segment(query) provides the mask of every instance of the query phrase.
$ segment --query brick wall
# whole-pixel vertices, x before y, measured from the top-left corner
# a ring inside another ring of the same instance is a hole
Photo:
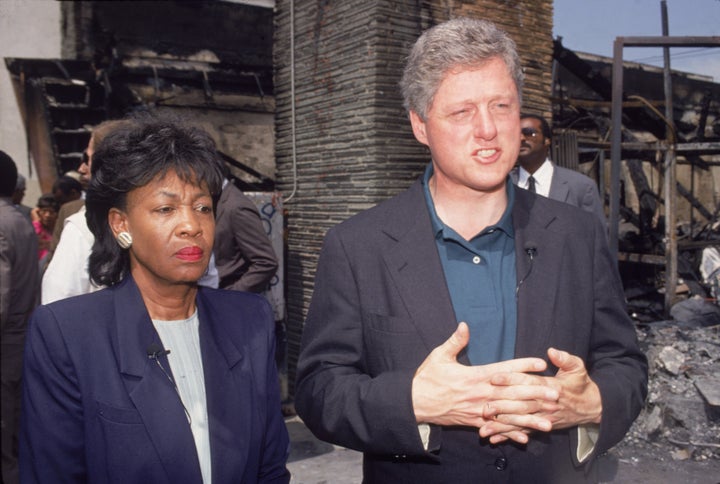
[[[412,44],[423,30],[449,18],[462,15],[487,18],[496,21],[509,31],[518,44],[526,69],[527,80],[524,94],[525,108],[542,113],[550,113],[552,42],[552,0],[411,1],[369,0],[354,2],[323,0],[294,0],[295,80],[295,140],[297,187],[291,199],[286,202],[287,258],[288,363],[291,395],[303,323],[312,292],[316,264],[323,237],[328,228],[406,188],[421,172],[429,159],[427,150],[414,139],[403,107],[398,85],[405,57]],[[291,99],[290,0],[277,0],[274,48],[276,111],[277,188],[288,198],[293,191],[294,182]]]

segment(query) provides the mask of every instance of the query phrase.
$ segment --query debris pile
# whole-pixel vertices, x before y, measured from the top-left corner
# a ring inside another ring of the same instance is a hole
[[[678,267],[676,297],[681,298],[698,299],[717,304],[720,287],[720,220],[708,228],[704,235],[685,242],[686,247],[680,249],[677,260]],[[646,323],[663,320],[665,307],[666,276],[664,263],[666,257],[659,255],[663,252],[656,250],[651,253],[636,255],[636,259],[631,258],[621,259],[619,266],[629,310],[634,320]],[[680,316],[670,315],[676,320],[684,322],[684,311],[696,311],[695,307],[684,308],[681,306],[677,309],[683,312]],[[663,264],[658,264],[657,260],[662,260]],[[715,324],[720,324],[719,318]],[[656,262],[645,262],[651,260]]]
[[[660,458],[664,456],[669,459],[703,461],[710,459],[720,459],[720,324],[713,324],[720,315],[720,307],[711,303],[694,301],[693,305],[702,307],[701,318],[689,318],[638,325],[638,337],[649,362],[649,388],[645,407],[622,443],[619,447],[645,447]]]

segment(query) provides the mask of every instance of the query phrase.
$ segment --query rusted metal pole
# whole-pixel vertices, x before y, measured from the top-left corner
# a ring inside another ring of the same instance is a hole
[[[675,148],[676,142],[674,124],[672,83],[670,63],[670,51],[669,46],[663,47],[664,66],[663,70],[664,76],[665,111],[666,123],[666,138],[668,142],[668,149],[665,153],[664,195],[665,203],[665,250],[666,262],[665,273],[666,277],[664,309],[666,318],[670,316],[670,311],[675,299],[678,279],[677,272],[677,244],[676,221],[676,187],[677,181]],[[662,20],[662,30],[663,36],[669,36],[668,18],[666,0],[661,0]]]
[[[609,220],[609,244],[611,255],[617,259],[618,251],[619,213],[620,187],[621,146],[622,142],[622,103],[623,81],[623,37],[616,37],[614,44],[614,51],[612,77],[611,116],[612,125],[611,140],[611,158]]]

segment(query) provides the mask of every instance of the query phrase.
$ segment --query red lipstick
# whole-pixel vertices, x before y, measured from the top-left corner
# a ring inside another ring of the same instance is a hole
[[[202,248],[195,246],[190,247],[185,247],[176,252],[175,256],[182,260],[191,261],[197,261],[202,259],[204,252]]]

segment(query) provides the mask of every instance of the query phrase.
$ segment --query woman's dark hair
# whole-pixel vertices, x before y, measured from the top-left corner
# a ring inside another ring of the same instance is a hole
[[[89,262],[89,273],[94,284],[110,286],[116,284],[129,272],[129,251],[119,248],[108,222],[108,214],[111,208],[126,210],[127,193],[173,172],[183,181],[198,186],[206,184],[214,201],[219,197],[222,187],[222,178],[219,159],[214,141],[206,132],[198,128],[185,125],[175,120],[144,115],[133,119],[110,132],[96,147],[93,155],[92,174],[86,197],[86,217],[88,226],[95,238]]]

